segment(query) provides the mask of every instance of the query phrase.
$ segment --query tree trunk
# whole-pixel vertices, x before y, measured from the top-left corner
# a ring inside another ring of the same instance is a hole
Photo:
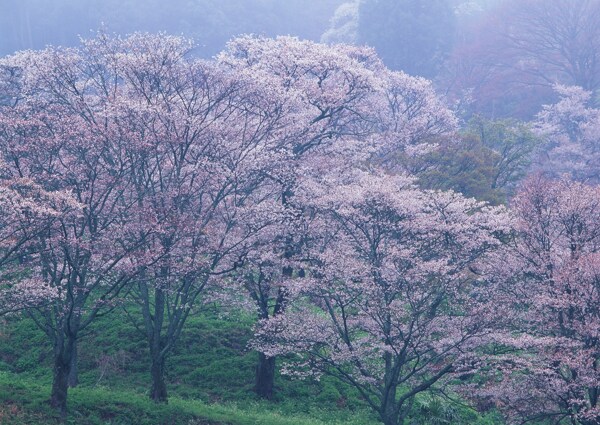
[[[259,352],[259,358],[256,370],[255,391],[259,397],[269,400],[271,400],[273,396],[275,372],[276,358],[274,357],[269,357],[264,354]]]
[[[69,379],[71,364],[71,356],[75,339],[74,337],[67,337],[59,336],[57,341],[55,341],[54,356],[53,380],[50,398],[49,402],[52,408],[56,409],[60,414],[63,421],[66,417],[67,409],[67,398],[69,383]]]
[[[156,403],[168,403],[168,397],[167,390],[164,373],[165,371],[165,360],[164,356],[154,355],[152,357],[151,371],[152,385],[151,389],[150,398]]]
[[[385,363],[384,390],[382,394],[380,416],[385,425],[401,425],[404,421],[400,417],[396,399],[397,391],[397,370],[393,356],[389,353],[385,353],[384,356]]]
[[[382,418],[382,421],[384,425],[400,425],[402,424],[398,424],[396,418],[392,416],[386,416]]]
[[[61,355],[60,357],[56,358],[53,373],[53,380],[50,400],[50,404],[54,409],[58,410],[62,418],[66,417],[67,407],[68,380],[69,374],[69,362],[64,362]]]
[[[403,425],[404,421],[404,415],[399,415],[397,411],[394,408],[393,403],[390,407],[390,405],[386,406],[384,410],[380,412],[380,416],[382,421],[385,425]]]
[[[71,354],[70,369],[68,380],[68,385],[71,389],[77,386],[79,382],[78,379],[78,343],[74,342]]]
[[[255,384],[254,390],[259,397],[268,400],[272,400],[274,393],[274,386],[276,358],[267,356],[263,353],[259,352],[258,362],[256,367]],[[263,320],[267,320],[271,317],[275,317],[285,311],[287,300],[287,295],[285,290],[280,286],[278,290],[272,314],[270,315],[270,295],[265,296],[262,294],[270,294],[269,285],[265,290],[256,295],[255,299],[257,300],[259,308],[259,318]],[[283,258],[288,259],[292,258],[295,251],[295,247],[291,236],[287,235]],[[282,195],[282,204],[285,208],[288,204],[288,200],[294,193],[288,188],[283,190]],[[293,268],[285,265],[282,269],[282,275],[287,278],[291,278],[293,274]],[[261,272],[259,279],[259,286],[264,278],[264,277]]]

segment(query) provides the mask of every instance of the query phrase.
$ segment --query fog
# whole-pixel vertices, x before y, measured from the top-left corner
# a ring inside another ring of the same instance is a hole
[[[329,24],[330,17],[343,0],[123,0],[0,0],[0,56],[26,49],[39,49],[49,45],[76,46],[80,37],[90,37],[92,31],[104,26],[108,32],[123,35],[137,31],[150,32],[164,31],[173,34],[182,34],[193,38],[198,45],[197,53],[204,57],[209,57],[222,50],[227,40],[242,33],[250,33],[267,36],[292,35],[318,41]]]
[[[600,9],[598,0],[519,1],[514,0],[0,0],[0,57],[25,49],[41,49],[48,45],[77,47],[80,37],[91,38],[99,30],[122,36],[136,32],[163,32],[192,38],[196,44],[193,54],[208,59],[223,50],[227,41],[241,34],[252,34],[270,37],[286,35],[332,44],[341,43],[373,46],[387,67],[432,80],[438,91],[452,103],[469,106],[465,116],[481,114],[490,118],[513,118],[529,120],[539,112],[542,105],[556,101],[554,84],[575,85],[595,93],[600,86]]]

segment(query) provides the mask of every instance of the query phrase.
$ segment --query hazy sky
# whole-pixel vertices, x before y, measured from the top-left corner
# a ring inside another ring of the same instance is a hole
[[[194,38],[199,46],[199,55],[210,56],[221,50],[227,40],[236,35],[250,33],[272,36],[286,34],[317,40],[327,28],[335,10],[345,0],[0,0],[0,56],[28,48],[39,49],[49,44],[70,46],[77,44],[79,36],[89,36],[91,31],[97,29],[104,23],[109,32],[125,34],[137,31],[166,31],[173,34],[184,34]]]

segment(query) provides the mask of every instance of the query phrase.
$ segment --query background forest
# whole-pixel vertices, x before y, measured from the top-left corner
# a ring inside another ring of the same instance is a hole
[[[600,95],[600,0],[270,0],[76,1],[0,0],[0,237],[0,423],[13,424],[411,424],[600,424]]]

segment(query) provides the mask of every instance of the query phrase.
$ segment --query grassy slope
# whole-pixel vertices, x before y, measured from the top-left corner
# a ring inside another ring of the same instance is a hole
[[[80,386],[69,393],[70,424],[131,424],[240,425],[253,424],[276,425],[343,424],[368,425],[378,423],[353,389],[327,379],[316,382],[293,381],[282,377],[277,377],[277,399],[271,403],[256,400],[252,392],[253,376],[256,354],[246,349],[252,322],[248,317],[221,318],[209,314],[191,318],[180,343],[168,362],[168,386],[171,397],[168,405],[158,407],[149,402],[146,396],[149,384],[147,353],[143,339],[121,312],[100,319],[80,344]],[[44,337],[28,319],[0,324],[0,424],[38,425],[56,423],[57,419],[45,405],[50,389],[50,349]],[[424,400],[416,411],[413,424],[437,423],[468,424],[499,424],[493,417],[482,418],[467,409],[434,404]]]
[[[198,400],[187,400],[177,397],[172,397],[167,405],[156,406],[144,395],[126,391],[103,388],[91,388],[82,387],[71,390],[69,404],[70,412],[68,424],[121,424],[152,425],[164,424],[211,425],[284,425],[367,424],[364,418],[347,418],[340,420],[329,418],[323,421],[299,414],[285,414],[272,409],[266,409],[259,404],[241,407],[231,404],[208,404]],[[58,417],[46,405],[49,387],[10,373],[0,372],[0,424],[26,425],[59,423]]]

